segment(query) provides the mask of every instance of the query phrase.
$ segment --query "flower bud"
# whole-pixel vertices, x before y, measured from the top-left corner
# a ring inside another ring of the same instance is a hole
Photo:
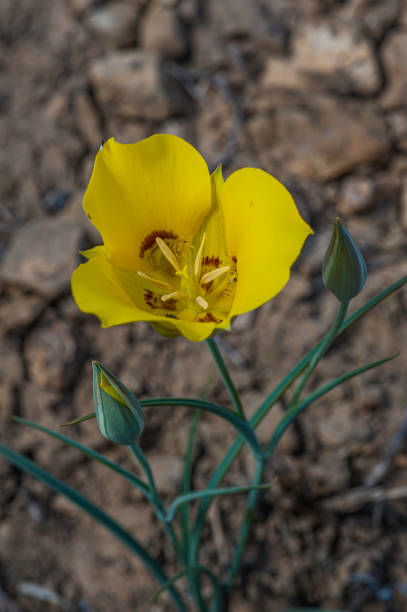
[[[93,361],[92,365],[93,375],[93,394],[96,417],[100,431],[104,437],[111,441],[125,445],[134,444],[143,431],[144,423],[144,417],[141,405],[135,396],[120,380],[101,364]]]
[[[333,233],[324,258],[322,275],[324,284],[337,298],[340,302],[347,302],[357,295],[362,289],[366,280],[367,274],[366,264],[358,246],[350,234],[340,222],[337,217],[334,222],[334,226]]]

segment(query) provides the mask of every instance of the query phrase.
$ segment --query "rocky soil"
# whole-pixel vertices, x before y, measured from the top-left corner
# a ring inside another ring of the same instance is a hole
[[[174,571],[174,558],[148,505],[125,483],[58,442],[9,421],[13,412],[55,429],[63,422],[92,411],[90,361],[99,358],[141,397],[199,394],[209,378],[211,400],[229,403],[205,345],[164,339],[143,323],[102,330],[96,318],[79,313],[69,294],[69,276],[79,261],[78,249],[98,243],[99,237],[82,212],[81,201],[100,142],[111,136],[130,143],[158,131],[175,133],[191,141],[205,156],[211,169],[222,161],[226,175],[241,166],[254,165],[273,173],[290,188],[303,214],[315,230],[282,293],[259,310],[240,317],[221,345],[248,412],[253,412],[266,393],[325,332],[335,314],[336,302],[321,285],[321,264],[334,217],[339,215],[362,246],[370,270],[366,288],[352,309],[407,272],[407,0],[117,0],[2,0],[0,7],[0,440],[35,460],[106,508]],[[278,483],[262,495],[257,524],[230,608],[234,612],[317,606],[364,612],[407,611],[407,414],[405,364],[407,292],[404,288],[338,341],[318,370],[313,386],[347,370],[401,350],[400,358],[343,386],[312,407],[285,436],[265,477]],[[63,610],[85,612],[139,611],[156,587],[146,570],[118,542],[64,500],[0,460],[0,611],[10,612]],[[159,488],[168,499],[176,495],[191,412],[173,408],[148,411],[142,445],[156,469]],[[201,560],[225,573],[245,500],[236,497],[212,505]],[[234,434],[226,424],[205,416],[200,424],[194,472],[194,488],[203,487]],[[73,428],[70,435],[128,467],[132,464],[126,450],[106,443],[92,421]],[[253,467],[249,457],[242,454],[225,482],[230,485],[249,480]],[[264,424],[260,436],[265,442],[285,407],[281,404]],[[151,609],[173,610],[165,595]]]

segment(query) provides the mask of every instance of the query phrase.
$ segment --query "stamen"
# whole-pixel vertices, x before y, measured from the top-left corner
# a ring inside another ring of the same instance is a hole
[[[143,278],[153,283],[159,287],[164,288],[171,288],[171,285],[155,278],[147,274],[142,271],[137,271],[137,274]]]
[[[202,285],[207,284],[211,282],[228,271],[230,268],[230,266],[222,266],[224,267],[217,268],[208,272],[202,276],[200,282]]]
[[[201,264],[202,254],[205,241],[206,237],[206,233],[204,233],[195,259],[194,266],[194,273],[195,277],[197,277],[199,273]]]
[[[166,302],[170,300],[176,299],[180,299],[184,297],[184,294],[180,291],[174,291],[174,292],[161,296],[161,301]]]
[[[201,296],[197,296],[196,299],[196,301],[198,304],[203,310],[207,310],[207,309],[209,305],[207,301]]]
[[[173,267],[174,268],[176,272],[180,271],[180,266],[175,256],[171,250],[167,245],[161,238],[157,237],[156,238],[156,242],[160,250],[164,256]]]

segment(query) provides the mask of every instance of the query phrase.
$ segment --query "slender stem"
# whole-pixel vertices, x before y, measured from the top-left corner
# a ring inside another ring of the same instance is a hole
[[[181,406],[199,408],[217,415],[223,418],[236,428],[245,440],[253,454],[256,458],[262,456],[263,450],[251,424],[245,419],[243,419],[233,411],[216,404],[199,399],[185,398],[154,398],[152,399],[141,400],[142,407],[165,406]]]
[[[192,472],[192,460],[193,446],[201,413],[199,409],[197,409],[194,414],[194,415],[189,432],[184,461],[184,467],[182,488],[182,492],[184,495],[190,492],[191,488]],[[183,542],[184,550],[188,552],[189,546],[189,503],[185,503],[182,508],[182,522]]]
[[[289,406],[290,407],[297,404],[301,394],[305,386],[319,361],[333,343],[345,318],[349,302],[340,303],[340,305],[337,316],[332,326],[327,334],[318,347],[308,364],[290,401]]]
[[[162,584],[168,583],[168,579],[159,563],[149,555],[148,551],[142,546],[121,525],[101,509],[74,489],[48,472],[32,461],[20,454],[0,444],[0,455],[2,455],[10,462],[19,468],[45,484],[50,488],[68,499],[82,510],[90,515],[92,519],[98,522],[110,531],[114,536],[125,544],[134,554],[138,556],[158,580]],[[180,596],[177,589],[171,585],[168,590],[177,608],[181,612],[187,612],[187,609]]]
[[[248,539],[251,527],[258,501],[260,490],[252,490],[248,497],[246,508],[241,527],[238,543],[233,557],[229,575],[229,586],[230,588],[239,569],[241,561]],[[252,485],[260,485],[263,477],[265,465],[265,459],[261,459],[256,461],[256,469]]]
[[[189,432],[184,461],[184,467],[182,489],[183,494],[189,493],[191,489],[192,467],[192,460],[193,446],[201,413],[200,409],[196,409]],[[184,556],[184,562],[187,567],[190,567],[189,556],[189,539],[190,535],[189,526],[189,503],[185,503],[182,507],[182,518],[181,522],[182,528]],[[201,592],[201,584],[199,572],[191,570],[188,574],[188,578],[193,597],[197,604],[198,608],[203,610],[207,608]]]
[[[138,444],[128,446],[136,458],[145,474],[151,490],[151,502],[155,510],[158,519],[162,522],[173,545],[173,547],[178,558],[181,562],[183,559],[184,553],[173,528],[171,524],[165,521],[165,510],[160,496],[156,487],[154,477],[149,463],[144,453]]]
[[[253,428],[257,428],[272,407],[282,396],[304,369],[306,366],[315,349],[312,349],[283,380],[264,401],[250,420],[250,424]],[[212,476],[207,488],[215,488],[219,486],[230,467],[245,445],[244,437],[240,435],[230,447],[223,459]],[[199,544],[202,531],[206,515],[214,498],[205,498],[201,503],[199,507],[197,516],[191,538],[191,548],[190,557],[195,560],[198,556]]]
[[[258,426],[267,415],[270,410],[304,370],[309,362],[320,347],[323,341],[319,341],[297,364],[291,371],[262,403],[250,420],[250,424],[253,428],[257,428]],[[385,290],[373,297],[354,313],[345,320],[338,331],[338,337],[376,306],[407,283],[407,275],[391,285]],[[236,458],[237,458],[244,446],[245,442],[243,437],[239,436],[228,450],[212,476],[208,487],[215,488],[220,484]],[[198,554],[200,539],[206,516],[206,515],[214,498],[205,498],[200,504],[191,539],[191,559],[196,559]]]
[[[215,338],[208,338],[206,341],[225,386],[229,394],[236,412],[238,413],[240,417],[245,418],[242,404],[238,393],[229,373],[217,344]]]

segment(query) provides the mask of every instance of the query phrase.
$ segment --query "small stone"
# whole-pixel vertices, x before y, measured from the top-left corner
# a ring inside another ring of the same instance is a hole
[[[128,119],[144,119],[161,121],[168,118],[176,109],[180,99],[169,91],[168,83],[164,83],[164,75],[161,70],[158,57],[140,50],[135,51],[123,51],[113,53],[102,59],[95,61],[90,68],[90,74],[97,98],[102,108],[107,116],[114,115],[124,117]]]
[[[51,319],[35,329],[27,339],[24,352],[30,379],[42,388],[52,390],[63,390],[72,384],[75,371],[75,364],[76,344],[69,327],[62,319]]]
[[[358,177],[350,176],[343,181],[338,204],[338,209],[341,214],[350,215],[362,213],[368,210],[374,202],[374,194],[375,196],[374,184],[372,180],[366,177]]]
[[[15,385],[20,384],[23,377],[23,365],[18,348],[14,343],[3,340],[2,344],[0,346],[0,384]]]
[[[405,105],[407,96],[407,31],[393,31],[386,39],[382,47],[382,61],[388,84],[381,98],[382,106],[387,109]]]
[[[20,330],[30,325],[34,321],[44,308],[44,302],[40,297],[33,295],[25,295],[20,292],[18,292],[13,295],[5,297],[0,305],[0,332],[3,334],[12,331]]]
[[[0,270],[0,279],[4,282],[13,286],[18,286],[29,289],[49,299],[55,298],[68,290],[71,274],[77,264],[78,256],[83,230],[75,221],[63,218],[49,218],[42,220],[29,222],[16,232],[10,245],[5,254]]]
[[[122,47],[131,44],[136,39],[136,27],[141,5],[133,1],[129,3],[123,2],[111,2],[92,12],[89,19],[89,23],[94,30],[106,43],[116,47]]]
[[[248,121],[248,128],[259,156],[260,163],[264,167],[274,168],[274,173],[283,172],[286,176],[317,181],[326,181],[340,176],[362,165],[386,159],[390,146],[385,125],[381,116],[372,108],[360,103],[339,101],[330,96],[320,94],[308,97],[306,101],[290,96],[261,99],[256,104],[268,104],[268,109],[262,116],[254,114],[253,119]]]
[[[331,22],[309,23],[299,27],[295,32],[292,44],[294,58],[293,62],[295,69],[312,78],[319,86],[322,82],[328,87],[344,93],[356,93],[362,95],[371,95],[379,89],[381,82],[379,69],[371,45],[363,37],[356,27],[339,21]]]
[[[336,448],[344,445],[354,437],[355,431],[355,426],[354,409],[348,402],[341,405],[337,405],[325,413],[324,416],[316,421],[316,427],[319,438],[321,442],[324,446]]]
[[[140,42],[142,47],[147,51],[159,54],[164,57],[176,59],[182,57],[186,51],[186,40],[181,28],[181,25],[177,14],[175,10],[167,6],[151,3],[143,19],[140,29]]]
[[[260,40],[266,42],[269,37],[272,26],[272,19],[267,18],[255,3],[244,0],[208,0],[207,5],[207,10],[211,20],[217,29],[222,38],[227,39],[239,39],[243,37],[250,37],[257,41]]]
[[[376,0],[368,0],[362,4],[360,17],[364,26],[369,33],[376,41],[380,41],[388,30],[394,25],[398,17],[399,9],[399,0],[386,0],[384,3]]]

